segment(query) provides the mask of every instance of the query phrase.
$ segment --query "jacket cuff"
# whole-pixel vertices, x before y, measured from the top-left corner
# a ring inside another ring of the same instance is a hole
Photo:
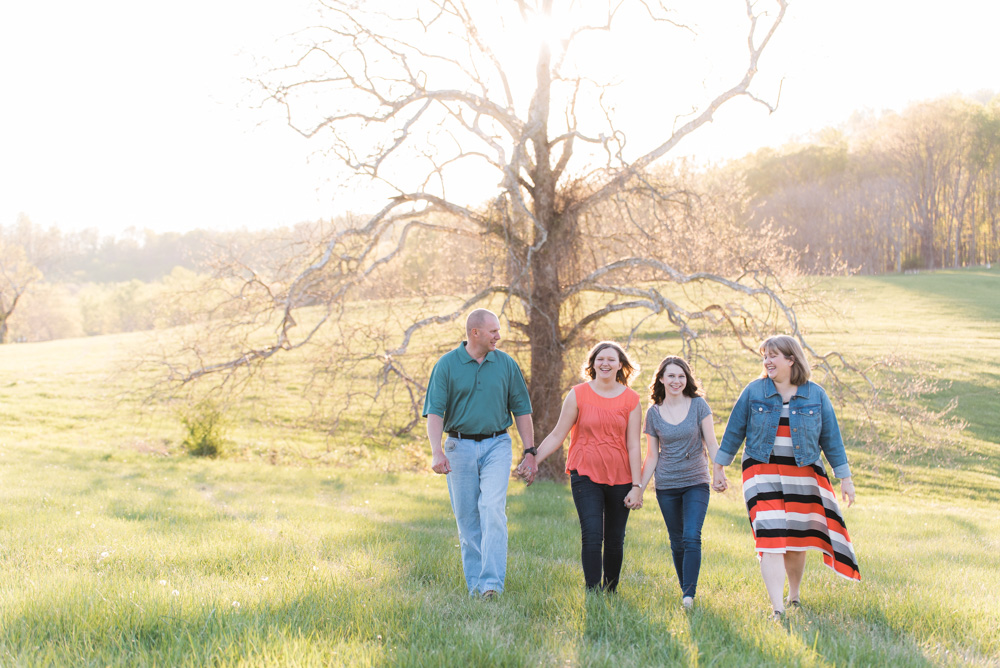
[[[732,463],[735,457],[735,454],[727,453],[720,449],[716,453],[714,458],[714,462],[722,466],[726,466]]]
[[[833,468],[833,472],[834,476],[838,479],[843,479],[852,476],[848,463],[845,463],[839,466]]]

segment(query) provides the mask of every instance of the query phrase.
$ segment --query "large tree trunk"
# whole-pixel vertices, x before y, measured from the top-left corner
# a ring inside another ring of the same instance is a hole
[[[561,303],[557,265],[557,244],[546,243],[532,258],[533,283],[528,326],[528,336],[532,350],[530,373],[530,395],[532,403],[536,445],[556,426],[562,403],[562,377],[565,366],[563,345],[560,340],[560,325],[559,316]],[[540,464],[540,476],[547,479],[565,479],[565,446]]]

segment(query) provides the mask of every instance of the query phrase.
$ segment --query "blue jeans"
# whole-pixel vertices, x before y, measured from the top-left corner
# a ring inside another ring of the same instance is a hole
[[[443,447],[451,466],[451,471],[447,476],[449,493],[458,528],[463,569],[469,592],[503,591],[506,571],[508,535],[505,507],[512,462],[512,443],[508,433],[493,438],[477,441],[466,439],[447,438]]]
[[[622,568],[624,540],[629,512],[623,501],[632,488],[631,484],[611,485],[593,482],[590,478],[571,471],[571,487],[581,526],[581,557],[586,587],[592,590],[600,588],[613,592],[617,586]]]
[[[708,483],[702,483],[693,486],[663,490],[657,489],[656,496],[667,528],[674,565],[684,597],[695,597],[701,562],[701,531],[707,512],[710,494]]]

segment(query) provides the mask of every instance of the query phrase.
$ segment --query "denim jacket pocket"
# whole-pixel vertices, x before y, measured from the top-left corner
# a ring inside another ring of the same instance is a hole
[[[749,433],[754,434],[761,433],[768,429],[770,419],[771,405],[765,401],[761,401],[751,400],[749,422]]]
[[[817,404],[804,405],[796,406],[794,410],[798,419],[796,420],[807,437],[809,443],[814,443],[818,441],[822,428],[822,421],[821,406]]]

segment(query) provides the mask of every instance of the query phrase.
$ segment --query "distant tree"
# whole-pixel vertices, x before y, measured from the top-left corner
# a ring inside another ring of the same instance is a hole
[[[42,275],[38,268],[28,261],[24,249],[20,246],[13,244],[4,237],[0,237],[0,344],[8,343],[8,337],[10,325],[9,321],[20,302],[32,284],[41,279]]]

